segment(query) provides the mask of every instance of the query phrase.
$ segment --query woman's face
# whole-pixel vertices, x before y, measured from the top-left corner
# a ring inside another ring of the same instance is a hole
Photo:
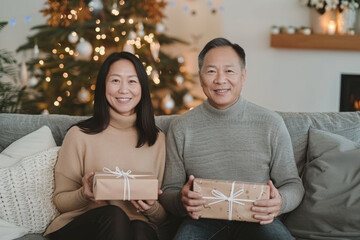
[[[134,65],[130,61],[125,59],[121,59],[113,63],[110,67],[108,74],[106,78],[106,98],[109,104],[113,110],[122,115],[127,116],[132,114],[135,112],[135,108],[141,99],[141,86]]]

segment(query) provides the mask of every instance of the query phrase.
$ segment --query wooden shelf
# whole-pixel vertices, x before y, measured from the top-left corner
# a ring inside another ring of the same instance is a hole
[[[276,48],[285,48],[308,49],[331,50],[351,50],[360,51],[360,35],[329,35],[313,34],[309,35],[299,34],[288,34],[282,33],[284,34],[271,34],[271,41],[270,46]]]

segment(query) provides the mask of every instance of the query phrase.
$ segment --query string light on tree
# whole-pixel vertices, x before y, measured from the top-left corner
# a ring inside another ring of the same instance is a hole
[[[121,13],[120,12],[118,6],[116,2],[114,2],[112,6],[111,13],[112,15],[117,16]]]

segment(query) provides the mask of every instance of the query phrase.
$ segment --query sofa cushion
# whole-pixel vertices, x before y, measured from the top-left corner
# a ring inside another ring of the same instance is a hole
[[[285,221],[285,223],[291,232],[296,238],[315,239],[360,239],[360,233],[359,217],[360,209],[360,144],[352,141],[342,136],[335,134],[315,129],[310,129],[309,133],[308,164],[306,164],[303,179],[305,190],[304,198],[299,207],[289,214]]]
[[[60,147],[55,147],[25,158],[16,164],[8,168],[4,168],[0,169],[0,174],[1,178],[0,185],[0,218],[8,222],[28,229],[30,233],[42,233],[50,222],[58,213],[52,201],[52,196],[54,189],[54,173],[53,169],[55,165],[58,151]]]
[[[57,146],[52,135],[50,128],[45,125],[37,130],[17,140],[7,147],[4,151],[0,153],[0,168],[8,167],[16,163],[21,159],[27,156],[29,156],[42,151]]]

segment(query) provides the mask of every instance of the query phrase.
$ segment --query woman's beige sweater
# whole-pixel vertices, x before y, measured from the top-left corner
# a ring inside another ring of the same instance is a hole
[[[63,227],[76,217],[92,209],[109,204],[118,206],[125,211],[131,220],[141,220],[155,224],[161,222],[166,216],[165,210],[158,202],[149,210],[144,213],[138,213],[130,201],[108,201],[107,203],[99,204],[86,199],[83,193],[82,177],[87,173],[92,172],[102,171],[103,167],[114,169],[118,166],[121,169],[142,172],[151,172],[158,177],[160,189],[162,182],[165,164],[165,135],[160,131],[156,143],[150,147],[146,144],[140,148],[136,148],[138,138],[137,131],[135,127],[136,114],[129,116],[122,116],[110,109],[110,124],[104,131],[93,135],[84,133],[76,126],[72,127],[65,136],[63,144],[60,150],[57,162],[55,168],[55,182],[54,203],[61,214],[51,222],[44,234],[45,236]]]

